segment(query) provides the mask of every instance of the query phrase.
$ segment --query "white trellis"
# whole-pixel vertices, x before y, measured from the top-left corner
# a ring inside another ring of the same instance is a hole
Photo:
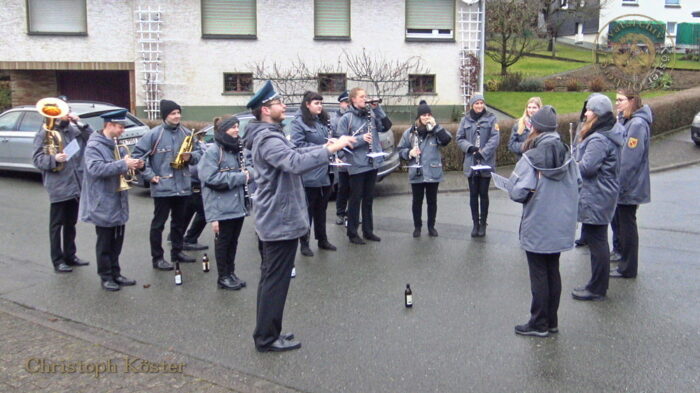
[[[467,0],[463,2],[468,4],[459,8],[460,48],[460,72],[461,86],[464,110],[466,111],[469,99],[475,92],[483,91],[483,83],[485,32],[485,0]]]
[[[160,110],[159,105],[162,93],[161,88],[163,82],[161,37],[162,15],[160,4],[152,6],[150,4],[147,6],[139,5],[135,12],[136,24],[136,30],[138,42],[138,52],[142,67],[143,85],[145,112],[148,119],[153,120],[158,119]]]

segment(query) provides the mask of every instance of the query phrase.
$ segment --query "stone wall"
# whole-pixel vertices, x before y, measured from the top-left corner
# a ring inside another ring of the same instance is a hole
[[[12,106],[25,105],[34,105],[40,99],[46,97],[57,95],[57,80],[55,71],[10,71],[10,86],[12,98]]]

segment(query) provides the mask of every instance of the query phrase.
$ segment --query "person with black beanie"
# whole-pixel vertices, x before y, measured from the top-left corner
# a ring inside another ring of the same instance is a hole
[[[459,126],[456,137],[459,148],[464,152],[464,173],[468,180],[470,195],[470,204],[473,226],[471,237],[485,237],[489,204],[488,190],[491,178],[491,171],[495,170],[496,158],[496,151],[499,144],[500,136],[499,129],[495,115],[487,110],[483,94],[475,93],[469,100],[470,110],[463,118]],[[473,170],[472,167],[477,165],[485,165],[490,167],[489,169]]]
[[[408,176],[412,191],[412,210],[414,226],[413,237],[420,237],[422,225],[422,208],[424,195],[427,200],[428,210],[428,232],[430,236],[437,237],[438,233],[435,227],[437,208],[437,196],[439,184],[444,178],[440,148],[447,145],[453,137],[442,126],[438,125],[432,114],[432,110],[425,100],[421,100],[417,109],[417,114],[413,125],[403,133],[402,137],[397,147],[401,158],[409,162],[409,169]]]

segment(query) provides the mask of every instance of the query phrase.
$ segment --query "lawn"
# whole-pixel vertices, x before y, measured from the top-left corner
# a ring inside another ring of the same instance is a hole
[[[557,57],[583,61],[587,63],[593,63],[593,55],[592,50],[587,49],[568,45],[564,44],[557,44],[557,49],[556,53]],[[551,56],[551,51],[546,51],[546,46],[544,46],[545,49],[538,50],[533,52],[540,55]]]
[[[522,115],[526,103],[529,98],[535,96],[541,97],[545,105],[551,105],[555,107],[558,113],[562,114],[580,112],[582,105],[591,92],[485,92],[486,103],[505,112],[514,117],[518,117]],[[643,98],[649,98],[674,93],[674,91],[662,90],[644,92]],[[615,91],[604,93],[614,101],[615,97]]]

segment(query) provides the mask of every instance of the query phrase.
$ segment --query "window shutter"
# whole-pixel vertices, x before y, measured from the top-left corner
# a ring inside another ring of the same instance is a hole
[[[257,31],[256,20],[256,0],[202,0],[202,35],[238,36],[256,36]]]
[[[315,0],[314,16],[315,26],[315,37],[350,37],[350,0]]]
[[[85,0],[28,0],[29,33],[53,33],[76,34],[83,34],[87,33],[86,10],[86,4]]]
[[[406,29],[441,29],[450,30],[454,29],[455,13],[455,5],[454,0],[406,0]]]

